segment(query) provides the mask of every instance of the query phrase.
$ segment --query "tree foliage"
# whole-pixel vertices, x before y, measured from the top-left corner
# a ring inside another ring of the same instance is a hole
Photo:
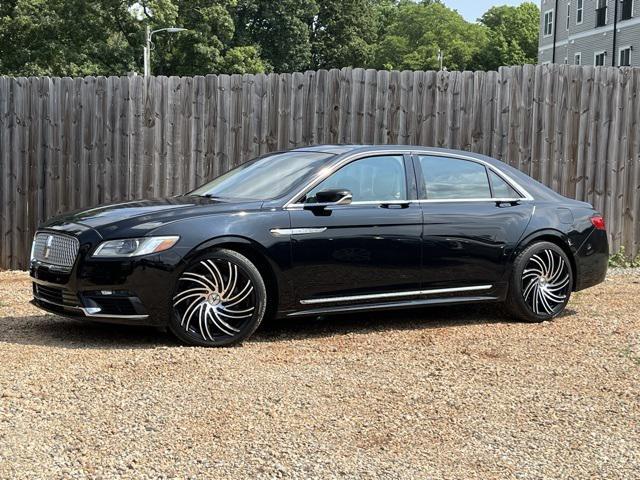
[[[157,29],[172,26],[184,27],[189,31],[178,33],[159,33],[153,36],[152,69],[153,74],[177,75],[303,71],[307,69],[353,67],[406,69],[439,69],[438,51],[444,51],[444,66],[450,69],[494,69],[501,65],[536,62],[539,21],[539,9],[534,3],[526,3],[516,7],[493,7],[476,23],[469,23],[439,0],[282,0],[17,0],[1,0],[0,5],[0,75],[119,75],[142,70],[145,28]]]
[[[489,30],[489,40],[481,59],[482,67],[488,69],[495,69],[502,65],[515,65],[529,63],[536,63],[538,43],[540,10],[534,3],[524,3],[516,7],[506,6],[493,7],[482,16],[479,22]]]
[[[420,70],[439,68],[438,52],[442,51],[445,57],[444,65],[453,70],[473,69],[479,67],[477,60],[482,49],[487,45],[487,30],[480,25],[467,23],[461,15],[437,1],[428,1],[417,3],[406,0],[398,5],[394,21],[388,27],[377,48],[375,66],[381,68]]]
[[[324,0],[319,3],[319,11],[313,26],[313,68],[339,68],[343,66],[368,66],[373,62],[376,45],[384,20],[385,14],[393,3],[388,0]]]
[[[276,1],[266,0],[241,0],[237,9],[237,19],[236,24],[238,28],[237,42],[244,44],[252,43],[258,45],[265,60],[272,69],[278,72],[297,71],[302,71],[309,68],[311,61],[311,49],[310,28],[314,17],[318,11],[316,0],[280,0]]]

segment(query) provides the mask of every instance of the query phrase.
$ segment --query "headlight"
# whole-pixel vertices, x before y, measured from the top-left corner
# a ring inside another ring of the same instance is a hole
[[[169,249],[179,240],[179,236],[160,236],[156,237],[151,237],[135,238],[115,240],[108,241],[101,243],[93,254],[94,257],[130,257],[143,255],[160,252]]]

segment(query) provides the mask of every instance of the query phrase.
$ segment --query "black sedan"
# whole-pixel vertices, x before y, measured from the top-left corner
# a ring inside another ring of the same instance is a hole
[[[517,319],[535,322],[554,318],[563,311],[572,292],[603,282],[607,267],[608,245],[603,218],[588,204],[563,197],[501,161],[466,152],[409,146],[317,146],[270,154],[248,162],[185,195],[166,199],[128,202],[75,212],[50,220],[39,228],[33,242],[30,266],[35,304],[45,310],[72,317],[103,321],[166,326],[183,341],[196,345],[223,347],[250,337],[265,317],[291,317],[460,303],[503,302]]]

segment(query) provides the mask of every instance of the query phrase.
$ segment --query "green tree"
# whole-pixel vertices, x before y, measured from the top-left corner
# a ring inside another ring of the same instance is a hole
[[[313,47],[313,68],[339,68],[347,66],[366,67],[372,64],[378,38],[386,13],[395,6],[390,0],[324,0],[319,3],[319,11],[314,23],[312,39]]]
[[[489,41],[487,47],[480,56],[480,61],[486,70],[496,69],[500,66],[506,65],[535,64],[537,59],[540,13],[538,6],[533,3],[527,2],[516,7],[506,6],[491,7],[481,18],[480,22],[488,28]]]
[[[154,36],[154,49],[152,53],[153,73],[171,75],[200,75],[210,73],[255,73],[265,71],[266,65],[259,57],[259,49],[254,45],[244,45],[239,48],[232,45],[235,33],[234,17],[236,5],[235,0],[150,0],[137,3],[143,6],[142,23],[149,23],[151,30],[171,26],[180,26],[189,30],[176,34],[159,34]]]
[[[142,37],[135,27],[125,4],[115,0],[105,0],[93,3],[80,0],[5,0],[0,3],[0,73],[11,75],[68,75],[72,76],[109,73],[125,73],[134,68],[136,51]]]
[[[11,75],[41,75],[72,76],[95,75],[121,75],[134,70],[141,72],[145,25],[155,29],[170,26],[182,26],[190,30],[177,34],[159,34],[154,36],[154,49],[152,53],[152,74],[191,75],[222,72],[262,72],[267,67],[261,59],[257,45],[243,45],[239,48],[231,44],[235,33],[233,17],[236,5],[235,0],[102,0],[91,2],[84,0],[9,0],[0,2],[0,73]],[[136,7],[137,17],[132,14],[132,7]]]
[[[374,64],[377,68],[422,70],[439,69],[438,51],[444,51],[444,66],[451,70],[475,69],[479,67],[478,58],[481,51],[487,46],[487,32],[483,26],[467,22],[455,11],[448,8],[438,1],[425,1],[418,3],[405,0],[398,5],[395,18],[386,31],[377,47]]]
[[[237,34],[234,42],[236,46],[255,44],[260,47],[261,55],[267,64],[276,72],[282,72],[303,71],[311,67],[311,43],[310,32],[313,21],[318,12],[318,8],[315,0],[240,0],[236,10],[236,20]]]

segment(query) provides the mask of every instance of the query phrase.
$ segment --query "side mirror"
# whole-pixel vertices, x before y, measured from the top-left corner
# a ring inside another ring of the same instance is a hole
[[[352,203],[352,191],[345,189],[330,189],[328,190],[324,190],[316,193],[315,198],[317,199],[315,204],[330,205],[344,205]]]

